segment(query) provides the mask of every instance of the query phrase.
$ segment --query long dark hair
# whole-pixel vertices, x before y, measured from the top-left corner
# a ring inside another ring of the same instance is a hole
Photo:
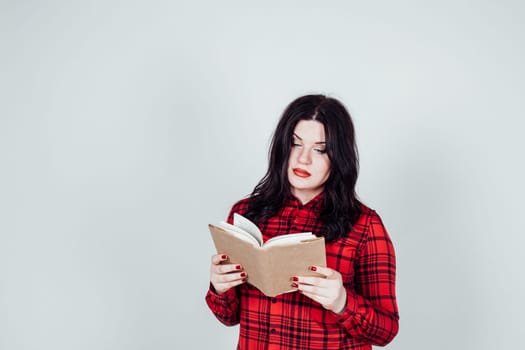
[[[349,232],[361,213],[361,204],[357,198],[355,191],[355,186],[358,174],[358,154],[355,139],[354,127],[350,115],[342,103],[336,99],[327,97],[323,95],[307,95],[298,98],[289,104],[281,116],[271,142],[269,154],[269,166],[265,175],[255,187],[250,196],[251,200],[248,210],[245,214],[249,219],[259,224],[276,215],[286,198],[291,195],[287,173],[288,161],[293,140],[293,132],[298,122],[302,120],[316,120],[324,125],[327,153],[331,163],[330,175],[324,185],[324,195],[320,218],[323,227],[322,234],[328,242],[343,237]]]

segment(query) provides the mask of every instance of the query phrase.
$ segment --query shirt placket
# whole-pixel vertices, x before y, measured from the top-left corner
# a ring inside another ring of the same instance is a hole
[[[273,318],[269,318],[271,319],[269,326],[268,333],[268,345],[267,350],[276,350],[281,349],[281,344],[280,340],[281,334],[280,327]],[[279,300],[279,296],[275,297],[269,297],[269,303],[270,315],[277,315],[283,311],[278,309],[283,307],[282,306]]]
[[[292,221],[291,233],[298,233],[305,232],[305,227],[307,223],[308,217],[308,209],[301,206],[294,211],[294,213]]]

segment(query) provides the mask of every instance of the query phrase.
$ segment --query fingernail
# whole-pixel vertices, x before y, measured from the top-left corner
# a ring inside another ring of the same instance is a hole
[[[221,258],[222,260],[226,260],[227,259],[227,255],[222,255]]]
[[[291,284],[292,287],[297,288],[298,286],[298,284],[294,282],[294,283]]]
[[[240,281],[245,282],[248,280],[245,278],[244,278]]]
[[[292,277],[292,280],[297,282],[298,281],[299,281],[298,277],[294,277],[296,276]]]
[[[244,272],[243,271],[240,275],[240,277],[246,277],[246,273]]]
[[[236,269],[239,270],[241,269],[241,265],[236,265]]]
[[[314,266],[310,266],[310,270],[312,271],[316,271],[318,269]]]

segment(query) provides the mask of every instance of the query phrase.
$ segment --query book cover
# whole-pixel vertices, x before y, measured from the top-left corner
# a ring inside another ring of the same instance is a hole
[[[319,276],[321,275],[308,269],[310,265],[326,266],[325,242],[323,237],[317,237],[310,233],[294,233],[275,237],[263,243],[262,234],[255,224],[238,214],[234,214],[234,225],[223,222],[217,225],[209,224],[209,229],[218,254],[227,254],[229,259],[224,263],[241,264],[248,275],[247,282],[254,286],[266,295],[272,297],[280,294],[295,291],[291,286],[291,277],[296,276]]]

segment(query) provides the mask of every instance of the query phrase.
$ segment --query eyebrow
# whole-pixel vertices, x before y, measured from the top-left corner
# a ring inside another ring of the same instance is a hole
[[[293,133],[293,136],[297,137],[299,140],[303,141],[301,137],[300,137],[295,133]],[[315,142],[315,144],[326,144],[326,142]]]

